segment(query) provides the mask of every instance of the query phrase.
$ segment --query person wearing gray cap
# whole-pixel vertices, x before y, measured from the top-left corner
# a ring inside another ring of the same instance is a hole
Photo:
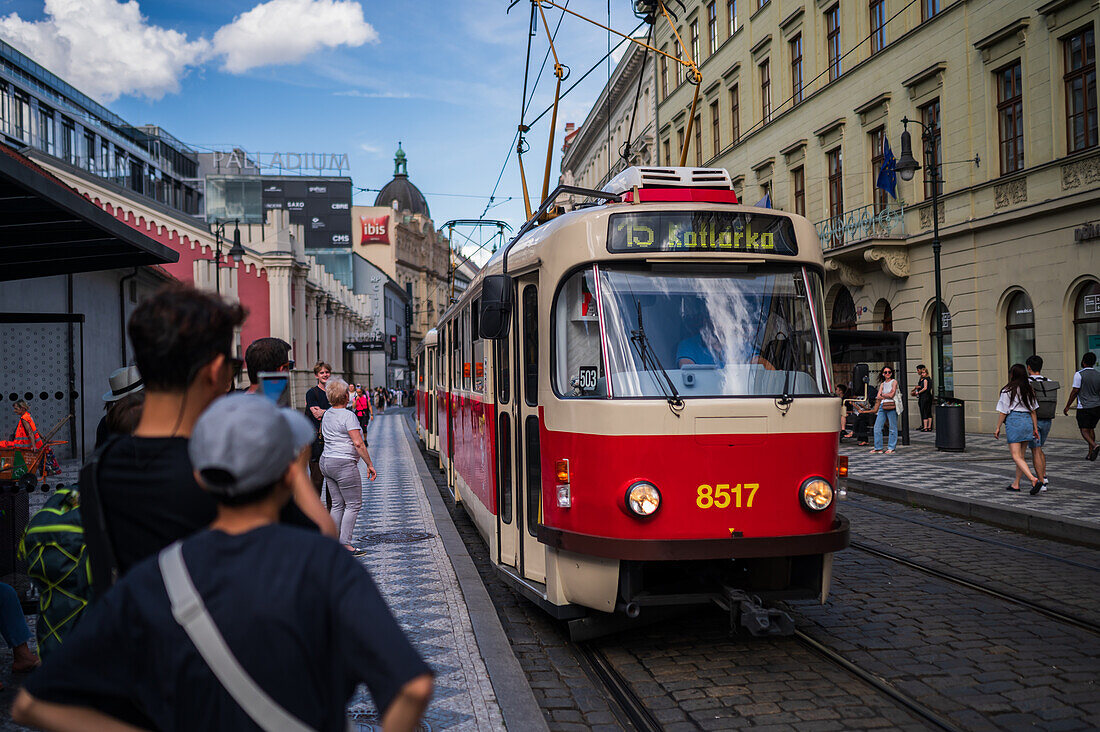
[[[294,483],[304,477],[315,433],[305,417],[257,395],[237,394],[218,399],[196,422],[188,449],[198,480],[217,502],[217,516],[210,527],[138,564],[93,607],[62,646],[20,691],[11,712],[17,721],[51,730],[102,729],[118,722],[118,710],[129,705],[149,715],[147,725],[162,730],[237,729],[345,731],[345,710],[358,683],[367,684],[385,730],[415,730],[432,694],[432,672],[402,632],[365,568],[334,540],[278,523],[279,511],[290,499]]]

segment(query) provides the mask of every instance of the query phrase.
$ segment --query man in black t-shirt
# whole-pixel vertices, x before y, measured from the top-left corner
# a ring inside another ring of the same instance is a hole
[[[313,422],[317,436],[312,449],[309,466],[311,479],[318,496],[322,491],[324,480],[320,467],[319,462],[323,449],[323,443],[320,431],[320,424],[325,411],[331,407],[325,390],[325,386],[331,374],[331,366],[324,362],[318,362],[313,369],[317,381],[316,385],[307,391],[305,400],[307,415]],[[326,491],[326,503],[331,511],[331,497]]]
[[[367,684],[386,730],[414,730],[431,696],[431,671],[408,642],[365,569],[334,540],[276,523],[279,510],[289,500],[296,474],[304,476],[306,449],[314,437],[309,423],[297,412],[279,409],[261,396],[234,395],[217,400],[195,425],[189,455],[204,485],[217,502],[217,516],[210,528],[182,542],[182,556],[202,605],[244,674],[277,705],[310,729],[344,732],[346,707],[358,683]],[[257,730],[255,719],[237,702],[241,692],[228,689],[212,671],[209,651],[203,652],[175,616],[157,558],[143,560],[93,607],[66,643],[30,678],[13,705],[14,720],[55,730],[105,728],[117,718],[114,710],[130,706],[141,711],[159,730]]]
[[[122,436],[109,444],[101,458],[97,482],[109,540],[122,575],[141,560],[208,525],[215,518],[215,501],[196,484],[187,450],[188,439],[198,417],[211,402],[228,391],[241,367],[241,360],[230,355],[235,329],[244,321],[245,313],[241,307],[188,286],[175,284],[167,286],[137,306],[130,319],[128,328],[136,364],[144,381],[146,396],[141,418],[133,435]],[[105,542],[95,521],[84,522],[92,571],[108,577]],[[284,514],[291,523],[317,528],[292,504]]]

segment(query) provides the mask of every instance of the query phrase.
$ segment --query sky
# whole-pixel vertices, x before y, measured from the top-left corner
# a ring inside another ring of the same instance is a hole
[[[407,154],[409,178],[425,193],[437,227],[449,219],[481,217],[505,161],[507,166],[485,218],[502,219],[517,229],[525,219],[513,141],[520,114],[531,5],[521,0],[507,13],[509,0],[165,0],[0,0],[0,37],[133,124],[156,124],[197,150],[238,147],[259,152],[348,152],[354,186],[377,190],[392,178],[398,141]],[[555,43],[561,62],[571,70],[563,91],[607,53],[608,33],[566,14]],[[563,124],[583,121],[610,73],[605,61],[561,101],[550,186],[557,181]],[[630,0],[567,0],[570,9],[606,23],[610,8],[611,27],[628,34],[638,25]],[[533,196],[540,193],[550,114],[526,133],[531,150],[523,158]],[[528,122],[553,103],[552,57],[539,78],[529,107]],[[541,25],[532,39],[530,85],[534,82],[549,45]],[[553,32],[563,12],[546,6],[546,18]],[[360,192],[353,198],[356,204],[373,205],[375,192]]]

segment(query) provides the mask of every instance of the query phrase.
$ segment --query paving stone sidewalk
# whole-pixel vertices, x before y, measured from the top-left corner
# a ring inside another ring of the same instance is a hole
[[[851,439],[841,442],[840,454],[849,455],[850,481],[852,488],[890,497],[914,500],[964,513],[985,513],[990,520],[1027,527],[1027,523],[1043,527],[1039,532],[1062,538],[1091,542],[1100,541],[1100,461],[1086,461],[1087,445],[1081,440],[1049,439],[1044,449],[1048,463],[1049,490],[1033,497],[1027,493],[1027,486],[1018,494],[1004,489],[1013,482],[1015,468],[1003,436],[996,441],[991,434],[967,433],[965,453],[952,453],[935,450],[935,433],[912,432],[910,446],[899,445],[896,454],[870,454],[870,446],[858,446]],[[1056,526],[1068,527],[1066,536],[1059,535]]]
[[[441,540],[404,431],[403,415],[396,412],[375,416],[368,428],[369,449],[379,477],[373,482],[366,480],[365,463],[359,463],[365,486],[363,507],[357,522],[354,543],[368,553],[362,558],[399,622],[436,674],[434,696],[424,720],[432,730],[499,730],[505,726],[482,655],[476,641],[467,607],[453,568]],[[360,687],[348,711],[365,725],[378,723],[375,710],[364,688]]]

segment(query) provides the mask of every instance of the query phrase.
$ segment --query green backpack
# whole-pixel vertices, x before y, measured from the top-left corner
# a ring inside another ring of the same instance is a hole
[[[85,541],[78,491],[74,489],[62,489],[57,491],[30,520],[19,546],[19,556],[28,562],[28,574],[39,593],[39,614],[36,631],[39,654],[44,658],[61,645],[64,639],[73,629],[92,596],[90,568]]]

